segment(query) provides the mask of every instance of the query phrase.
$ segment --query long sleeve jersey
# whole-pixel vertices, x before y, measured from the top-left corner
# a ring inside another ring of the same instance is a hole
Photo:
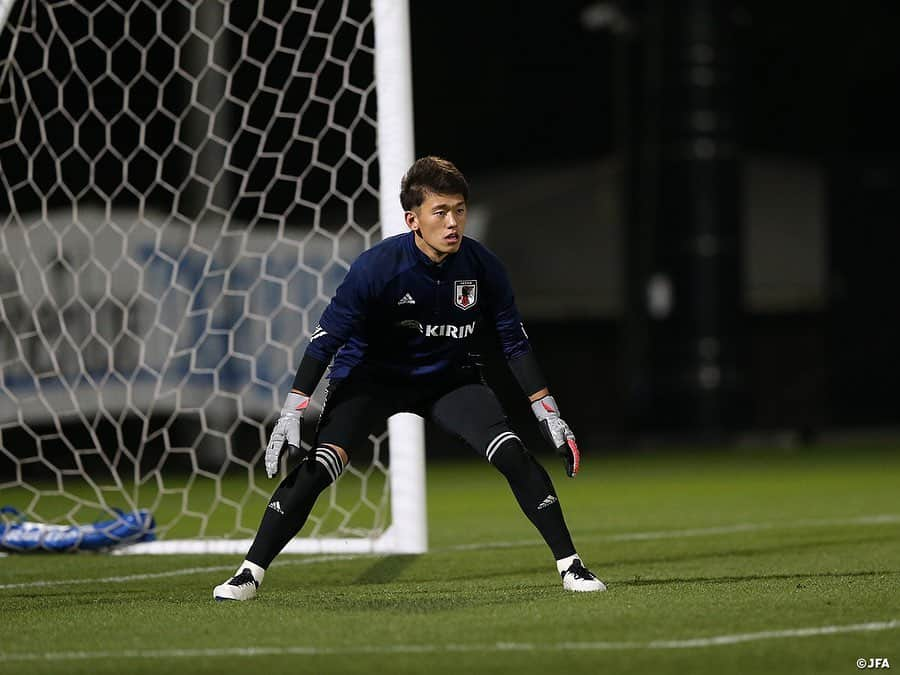
[[[488,330],[495,331],[508,361],[529,353],[530,347],[506,272],[498,258],[479,242],[464,236],[458,251],[436,265],[416,245],[413,231],[388,238],[361,254],[353,264],[321,318],[311,338],[307,354],[326,364],[334,357],[330,379],[340,379],[359,369],[371,375],[398,380],[420,378],[472,364],[476,351],[476,337]]]

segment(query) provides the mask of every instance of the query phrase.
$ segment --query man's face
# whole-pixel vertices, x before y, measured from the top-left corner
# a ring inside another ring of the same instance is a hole
[[[459,250],[466,224],[467,206],[462,194],[446,195],[428,193],[422,204],[405,214],[406,222],[410,229],[416,232],[415,240],[418,247],[434,262],[439,262],[447,256]]]

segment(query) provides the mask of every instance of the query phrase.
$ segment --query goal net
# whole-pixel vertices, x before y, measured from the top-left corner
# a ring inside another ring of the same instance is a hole
[[[0,506],[12,506],[33,522],[79,525],[145,509],[155,517],[158,541],[131,547],[132,552],[245,552],[276,482],[266,479],[261,460],[267,437],[318,318],[355,256],[403,223],[397,198],[400,175],[412,160],[408,10],[404,0],[195,1],[191,0],[0,0],[0,465]],[[310,521],[286,551],[422,551],[425,547],[422,421],[399,415],[363,449],[356,449],[343,478],[321,497]]]

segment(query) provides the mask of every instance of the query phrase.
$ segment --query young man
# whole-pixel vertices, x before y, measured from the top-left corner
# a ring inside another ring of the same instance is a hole
[[[311,451],[275,490],[252,545],[234,577],[213,589],[215,600],[247,600],[254,597],[270,563],[303,526],[319,494],[340,476],[353,451],[365,442],[374,425],[399,411],[413,412],[427,418],[480,453],[505,476],[521,508],[545,540],[555,558],[566,591],[603,591],[607,587],[583,565],[573,546],[551,478],[510,428],[495,394],[482,382],[473,348],[474,337],[489,326],[496,330],[509,366],[529,400],[544,436],[564,459],[567,476],[575,478],[581,457],[572,431],[561,418],[531,350],[505,271],[497,258],[481,244],[464,236],[469,186],[456,166],[442,158],[426,157],[415,162],[402,179],[400,198],[410,232],[385,239],[358,257],[323,314],[302,359],[265,453],[267,476],[275,476],[285,445],[299,453],[301,420],[311,395],[333,357],[329,387]]]

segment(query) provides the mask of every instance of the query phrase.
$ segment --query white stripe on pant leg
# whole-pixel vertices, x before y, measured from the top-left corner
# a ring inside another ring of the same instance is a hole
[[[316,462],[323,466],[331,478],[332,482],[335,481],[337,476],[334,469],[333,465],[328,456],[324,453],[317,451],[316,454]]]
[[[500,434],[489,443],[486,453],[488,461],[491,461],[497,450],[505,441],[513,439],[519,440],[518,436],[512,432],[508,431]]]
[[[491,461],[491,459],[495,450],[497,441],[507,437],[510,432],[503,432],[492,439],[488,444],[485,450],[485,455],[488,461]]]
[[[331,482],[335,482],[337,479],[337,475],[328,459],[322,456],[317,456],[316,461],[324,467],[330,478]]]
[[[337,450],[330,448],[328,450],[328,455],[333,463],[336,473],[337,478],[342,474],[344,467],[344,463]]]
[[[318,448],[316,452],[316,460],[325,467],[332,479],[335,482],[342,472],[343,466],[342,462],[335,451],[329,448]]]
[[[342,460],[338,456],[336,451],[327,447],[317,449],[317,456],[320,456],[330,463],[335,475],[339,475],[342,472],[343,466]]]
[[[486,457],[490,462],[494,454],[501,444],[507,440],[512,439],[520,440],[516,434],[509,431],[501,433],[492,440],[488,445],[486,451]]]
[[[328,474],[333,483],[336,479],[333,472],[330,466],[328,466],[327,462],[317,456],[316,461],[323,466]]]

